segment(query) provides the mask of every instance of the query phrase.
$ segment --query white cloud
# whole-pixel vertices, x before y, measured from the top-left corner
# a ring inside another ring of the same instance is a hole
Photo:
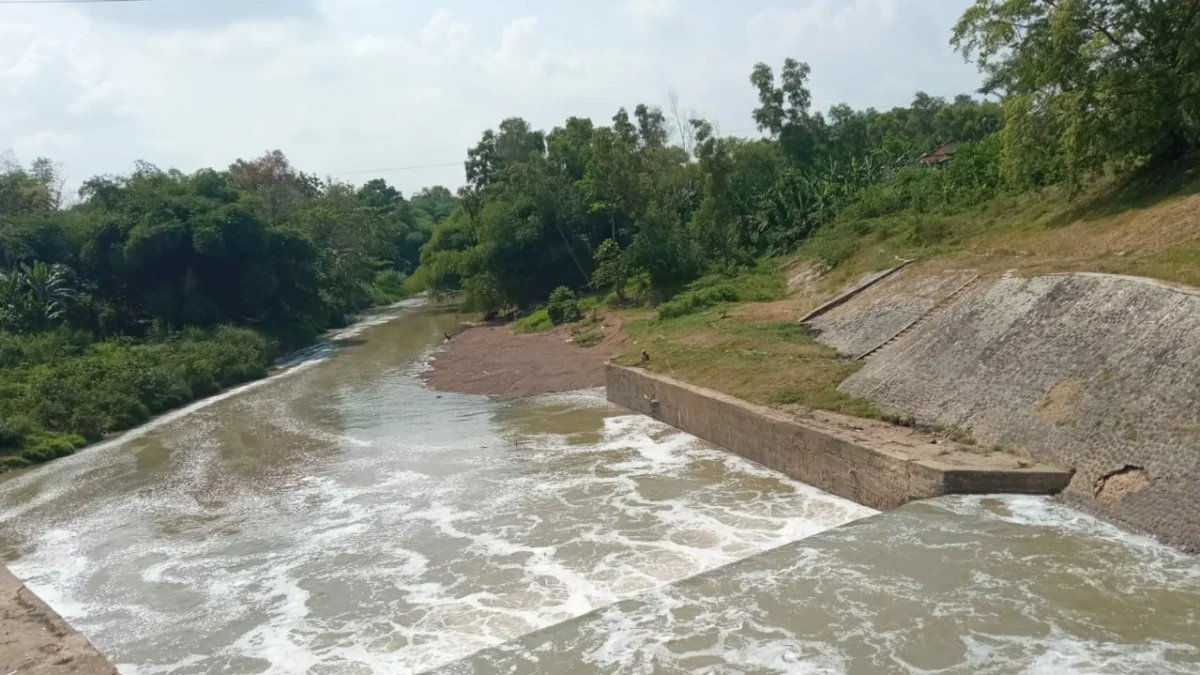
[[[621,7],[628,14],[640,23],[644,24],[654,21],[668,19],[676,15],[681,9],[680,0],[623,0]]]
[[[458,52],[466,48],[471,36],[472,28],[469,23],[457,21],[448,9],[442,8],[437,11],[424,26],[420,33],[420,41],[424,46],[433,48],[441,45],[451,52]]]
[[[818,0],[799,8],[737,7],[724,3],[703,12],[690,0],[686,19],[652,40],[629,29],[630,18],[649,22],[683,15],[679,0],[627,0],[621,13],[608,3],[590,2],[515,18],[499,3],[463,0],[451,10],[423,11],[413,4],[380,0],[261,0],[254,10],[192,23],[183,3],[159,3],[152,16],[140,2],[109,9],[68,5],[15,8],[0,15],[0,152],[12,148],[26,163],[37,154],[49,154],[77,177],[124,172],[139,158],[189,171],[280,148],[303,170],[318,173],[451,162],[461,159],[483,130],[514,114],[547,128],[574,114],[607,122],[618,106],[665,102],[668,87],[678,88],[684,108],[696,108],[730,129],[749,127],[753,96],[746,79],[753,62],[791,55],[813,62],[816,100],[850,98],[853,103],[903,103],[919,81],[936,94],[944,73],[966,71],[944,46],[953,17],[918,0]],[[461,167],[385,175],[407,191],[432,183],[459,184]],[[744,22],[745,33],[727,29]]]
[[[748,37],[752,44],[760,44],[768,49],[781,50],[800,48],[825,54],[832,52],[841,54],[878,44],[878,38],[897,26],[897,0],[852,0],[848,1],[814,0],[805,7],[793,8],[765,7],[747,21]]]

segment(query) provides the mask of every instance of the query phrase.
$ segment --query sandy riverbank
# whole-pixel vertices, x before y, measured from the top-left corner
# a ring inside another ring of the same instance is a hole
[[[624,346],[628,338],[621,331],[622,323],[619,317],[610,314],[601,321],[605,339],[591,347],[582,347],[572,343],[571,327],[563,326],[541,333],[517,335],[506,325],[493,325],[470,328],[455,336],[453,342],[442,347],[436,355],[431,368],[421,376],[429,386],[438,390],[487,395],[498,400],[509,400],[540,394],[600,387],[604,385],[604,364]]]
[[[5,568],[0,565],[0,628],[3,634],[0,640],[0,675],[44,673],[74,673],[80,675],[116,675],[117,671],[83,636],[66,622]]]

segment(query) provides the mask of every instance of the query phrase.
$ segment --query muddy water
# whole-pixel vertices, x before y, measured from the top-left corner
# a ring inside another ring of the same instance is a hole
[[[1200,569],[1195,560],[1082,515],[1043,497],[950,497],[909,506],[848,525],[646,593],[472,657],[440,671],[449,673],[831,673],[1078,674],[1200,672]]]
[[[127,673],[405,673],[432,668],[676,580],[727,564],[870,513],[694,441],[642,417],[623,415],[594,391],[500,405],[482,398],[434,393],[414,377],[456,317],[411,307],[397,318],[344,335],[337,350],[317,349],[286,374],[167,419],[133,437],[93,449],[0,483],[0,534],[10,567]]]
[[[12,569],[95,642],[126,673],[405,673],[439,669],[448,673],[1200,673],[1200,570],[1196,561],[1040,498],[945,499],[878,515],[733,457],[641,417],[624,415],[592,391],[505,404],[426,390],[415,376],[455,317],[409,307],[342,336],[339,344],[305,353],[287,373],[172,416],[133,435],[0,483],[0,539]]]

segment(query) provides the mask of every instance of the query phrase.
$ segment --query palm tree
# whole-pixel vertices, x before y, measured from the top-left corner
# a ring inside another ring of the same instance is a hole
[[[70,269],[60,264],[51,265],[35,260],[32,265],[22,265],[19,269],[0,273],[0,328],[16,332],[45,330],[64,317],[70,306],[78,297],[70,281]]]

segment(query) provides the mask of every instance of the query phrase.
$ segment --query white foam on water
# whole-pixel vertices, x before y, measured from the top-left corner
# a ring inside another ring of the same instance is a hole
[[[111,439],[83,449],[74,454],[28,470],[4,484],[5,490],[18,490],[33,483],[43,483],[36,497],[25,501],[7,505],[0,517],[0,522],[10,522],[58,498],[75,487],[78,480],[96,469],[98,465],[110,465],[116,462],[128,463],[134,461],[126,453],[126,444],[130,441],[139,438],[221,401],[244,394],[287,377],[295,376],[320,362],[309,361],[269,377],[246,384],[198,401],[160,416],[140,426],[125,432]]]
[[[552,433],[523,438],[519,453],[491,438],[456,439],[456,445],[410,444],[395,438],[362,443],[295,418],[279,400],[256,399],[247,411],[260,416],[269,409],[270,426],[340,444],[348,453],[318,474],[296,477],[265,493],[243,490],[224,495],[224,507],[201,506],[186,496],[222,473],[222,447],[211,435],[215,421],[198,418],[180,440],[191,446],[164,482],[148,495],[118,494],[94,511],[77,515],[58,533],[31,527],[33,553],[18,563],[55,606],[118,656],[155,639],[187,642],[199,616],[208,633],[251,622],[252,627],[211,643],[213,659],[267,659],[270,673],[294,673],[325,666],[358,664],[379,672],[413,672],[451,661],[647,590],[871,512],[761,470],[640,416],[607,417],[598,443],[580,446]],[[118,588],[94,588],[95,573],[134,569],[145,593],[157,586],[184,589],[195,605],[179,616],[150,596],[130,598],[111,619]],[[86,544],[96,533],[132,527],[139,532],[119,550],[96,555]],[[180,668],[204,669],[197,646],[175,663],[141,661],[128,670],[149,674]],[[316,590],[328,586],[350,592],[358,604],[355,612],[329,613],[330,596]],[[539,405],[607,405],[593,392],[544,398]],[[656,495],[642,494],[652,482],[679,480],[691,486]],[[729,486],[763,478],[770,479],[748,496],[731,492]],[[155,522],[184,522],[189,529],[162,537]],[[598,553],[584,561],[572,557],[594,545]],[[352,449],[369,446],[373,452],[359,457]],[[809,504],[821,502],[814,521]],[[52,560],[76,561],[57,569]],[[574,502],[553,506],[575,492]]]
[[[963,639],[967,647],[968,658],[964,670],[973,673],[1003,675],[1013,671],[1013,653],[1026,655],[1020,671],[1028,675],[1137,675],[1152,673],[1156,675],[1184,675],[1197,672],[1197,663],[1187,664],[1167,661],[1167,654],[1171,652],[1197,654],[1197,649],[1152,640],[1136,645],[1088,640],[1069,635],[1056,627],[1046,638],[984,635],[966,635]]]
[[[433,394],[393,379],[379,385],[383,391],[422,398],[383,401],[384,407],[418,405],[418,414],[340,429],[307,417],[296,403],[314,398],[330,409],[343,402],[333,392],[305,392],[303,379],[279,391],[250,393],[240,413],[253,419],[239,432],[309,438],[322,450],[309,464],[290,465],[278,482],[241,483],[214,415],[196,414],[166,438],[173,460],[146,489],[98,495],[96,503],[66,514],[50,508],[84,472],[56,461],[52,481],[21,515],[0,517],[27,537],[27,553],[13,568],[55,607],[137,675],[214,671],[223,664],[267,660],[264,672],[421,672],[607,606],[585,630],[594,641],[584,660],[606,671],[655,672],[647,654],[671,664],[685,658],[720,659],[739,668],[801,673],[843,672],[852,659],[832,642],[773,625],[743,595],[756,588],[780,598],[798,583],[835,591],[850,636],[885,652],[898,648],[911,629],[872,625],[872,595],[893,602],[927,603],[920,580],[880,573],[822,550],[802,547],[770,569],[722,568],[743,596],[708,598],[690,596],[697,583],[679,581],[873,513],[637,415],[606,416],[593,444],[568,435],[516,432],[498,413],[508,406],[607,407],[598,391],[552,395],[503,406],[467,397],[434,403]],[[981,634],[965,651],[983,670],[995,663],[1088,673],[1088,650],[1135,664],[1184,647],[1164,642],[1134,647],[1051,632],[1024,646]],[[1046,500],[967,498],[937,503],[953,513],[1124,541],[1123,537]],[[939,598],[930,613],[944,619],[969,611],[983,594],[1009,590],[1008,581],[980,572],[968,592]],[[713,634],[716,641],[668,654],[664,641]],[[878,541],[880,548],[915,541],[920,533],[900,528]],[[969,556],[970,543],[946,541],[942,551]],[[623,613],[612,605],[630,599],[642,609]],[[1149,552],[1146,561],[1182,566]]]

